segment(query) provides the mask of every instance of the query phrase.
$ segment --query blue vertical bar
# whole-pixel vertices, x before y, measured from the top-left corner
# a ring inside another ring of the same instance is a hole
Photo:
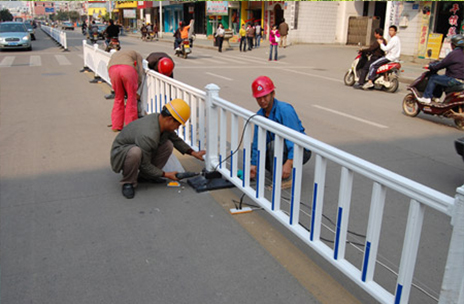
[[[339,243],[341,226],[343,210],[343,208],[339,207],[338,218],[337,217],[336,235],[334,253],[334,259],[337,260],[338,258]]]
[[[368,266],[369,259],[371,246],[371,242],[367,241],[366,244],[364,260],[363,264],[362,277],[362,281],[365,282],[366,282],[366,278],[367,274]]]
[[[275,174],[276,168],[276,163],[277,159],[278,158],[274,157],[273,172],[273,178],[272,195],[272,211],[276,210],[275,209],[275,205],[274,203],[275,197],[275,186],[276,188],[275,182],[276,178]]]
[[[230,156],[231,160],[230,175],[231,179],[233,176],[233,152],[231,149],[231,158]]]
[[[246,149],[243,149],[243,156],[242,173],[242,187],[245,187],[245,165],[247,161],[246,158]]]
[[[396,292],[395,300],[395,304],[399,304],[401,300],[403,286],[400,284],[398,284]]]
[[[297,169],[293,168],[292,173],[292,193],[291,202],[290,219],[290,225],[293,225],[293,218],[294,200],[294,196],[295,174],[295,170]]]
[[[198,143],[199,147],[200,152],[201,150],[201,141],[200,139]]]
[[[318,185],[319,184],[315,183],[314,186],[313,202],[312,213],[311,222],[310,239],[312,242],[314,239],[314,231],[315,215],[316,205],[317,199]]]
[[[158,113],[158,104],[157,97],[159,96],[155,95],[155,113]]]
[[[192,146],[194,145],[193,138],[193,126],[194,125],[190,124],[190,131],[191,129],[190,137],[190,141]]]
[[[259,165],[260,163],[260,152],[258,149],[257,162],[258,166],[257,167],[257,177],[256,175],[257,180],[256,193],[256,198],[258,198],[259,186],[259,181],[260,169],[259,171],[260,167]]]
[[[223,169],[222,168],[222,155],[219,155],[219,168]]]

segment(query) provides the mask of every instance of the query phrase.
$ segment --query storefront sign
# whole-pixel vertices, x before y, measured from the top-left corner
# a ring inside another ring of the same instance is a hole
[[[124,10],[124,18],[132,19],[136,19],[136,9],[128,9]]]
[[[427,42],[429,31],[429,26],[431,13],[432,1],[425,1],[421,3],[422,8],[420,12],[421,16],[420,31],[420,36],[418,48],[418,57],[421,58],[425,58],[426,53],[427,49]]]
[[[115,6],[116,9],[129,8],[137,8],[138,1],[116,1]]]
[[[228,15],[228,1],[206,1],[206,7],[207,15]]]
[[[438,59],[439,57],[440,52],[442,44],[443,36],[443,34],[437,34],[431,33],[433,34],[429,34],[429,36],[427,46],[427,50],[425,58],[430,59]]]

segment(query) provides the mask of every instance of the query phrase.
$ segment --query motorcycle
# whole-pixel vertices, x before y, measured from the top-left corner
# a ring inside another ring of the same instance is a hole
[[[373,80],[374,88],[380,90],[384,89],[386,91],[390,93],[394,93],[398,90],[399,84],[399,73],[402,65],[398,62],[390,62],[381,66],[380,66],[376,72],[375,79]],[[346,73],[344,77],[344,81],[345,85],[349,86],[353,86],[357,82],[358,82],[362,67],[366,60],[362,60],[364,55],[362,51],[359,51],[357,56],[353,62],[350,68]]]
[[[402,105],[404,113],[408,116],[413,117],[417,116],[422,110],[425,114],[441,116],[448,118],[453,119],[456,126],[459,130],[464,130],[464,83],[451,87],[447,87],[444,91],[446,94],[442,102],[440,99],[442,92],[442,88],[438,85],[433,93],[434,97],[431,103],[426,104],[421,102],[416,98],[421,98],[426,88],[429,78],[433,73],[430,71],[426,71],[419,77],[407,88],[410,92],[404,97]]]
[[[112,37],[109,42],[105,50],[106,52],[110,52],[113,49],[117,51],[118,51],[122,48],[120,46],[120,42],[118,38],[119,37]]]
[[[181,56],[185,59],[187,58],[188,54],[190,54],[192,52],[189,39],[183,39],[180,45],[176,50],[175,55],[179,56],[177,57],[181,57]]]
[[[89,35],[89,39],[92,44],[97,44],[98,38],[98,32],[93,31],[95,32],[90,32]]]

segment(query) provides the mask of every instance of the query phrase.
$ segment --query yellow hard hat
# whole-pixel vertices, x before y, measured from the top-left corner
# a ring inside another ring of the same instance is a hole
[[[177,121],[183,125],[187,122],[190,117],[190,108],[189,106],[184,100],[180,99],[175,99],[166,104],[166,107],[169,112]]]

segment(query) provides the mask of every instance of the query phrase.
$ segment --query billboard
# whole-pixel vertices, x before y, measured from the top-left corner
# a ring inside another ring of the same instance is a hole
[[[228,1],[206,1],[206,7],[207,15],[228,15]]]

